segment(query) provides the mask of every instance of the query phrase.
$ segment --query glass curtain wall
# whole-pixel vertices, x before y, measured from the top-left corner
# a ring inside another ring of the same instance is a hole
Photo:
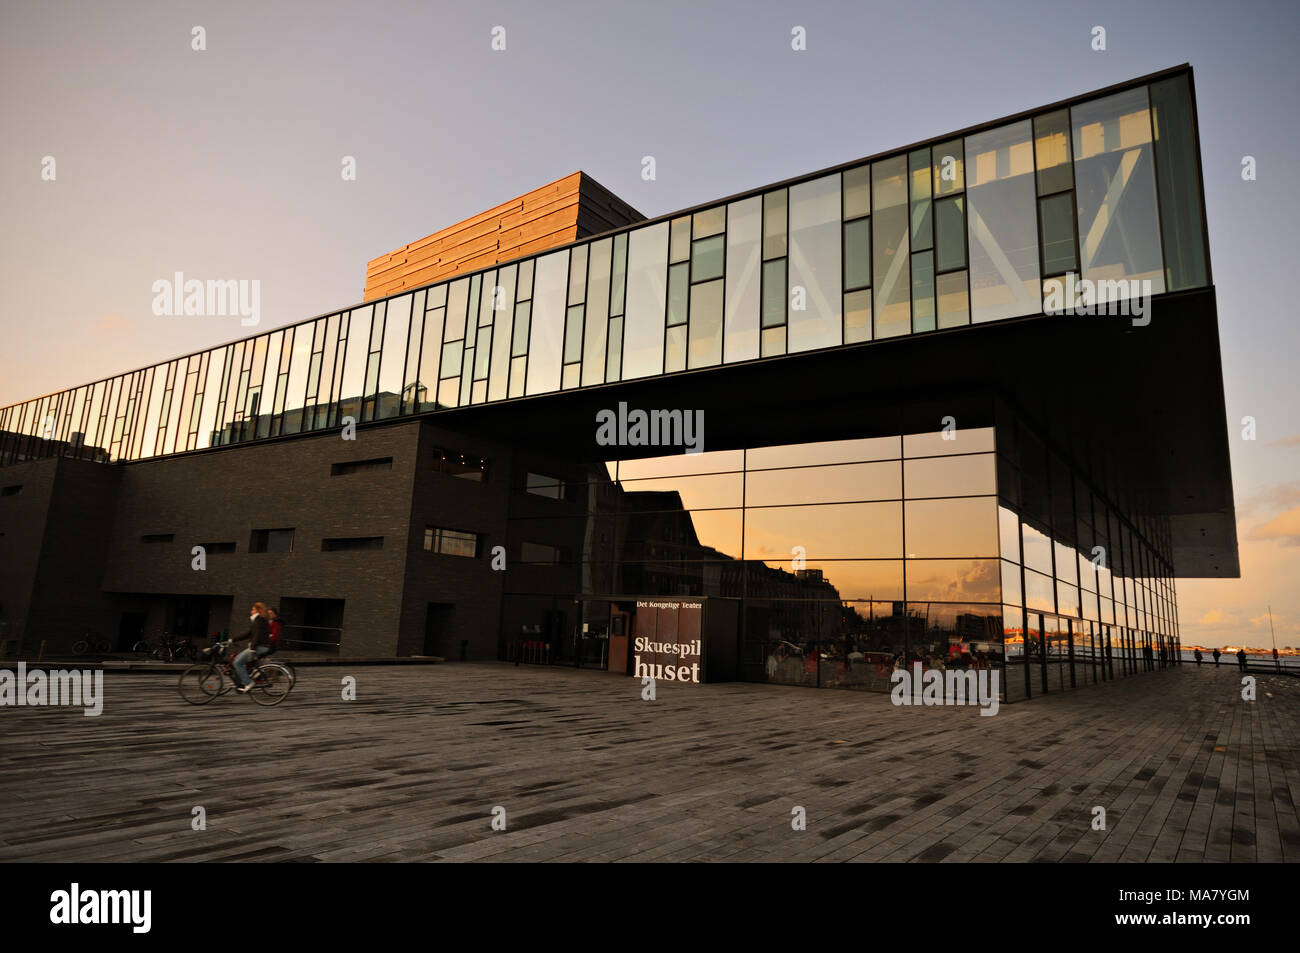
[[[0,465],[54,454],[114,462],[197,450],[243,441],[470,405],[1036,314],[1043,311],[1045,284],[1071,274],[1112,290],[1132,281],[1156,294],[1209,284],[1194,110],[1187,73],[1166,78],[809,178],[803,181],[404,293],[105,380],[0,409]]]

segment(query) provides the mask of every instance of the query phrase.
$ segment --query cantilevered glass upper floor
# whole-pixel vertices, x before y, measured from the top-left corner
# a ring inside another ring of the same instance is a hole
[[[0,409],[0,464],[60,454],[112,461],[140,459],[340,426],[348,416],[358,423],[544,394],[1042,314],[1045,298],[1066,276],[1160,294],[1208,287],[1211,281],[1190,67],[1184,66],[1072,100],[613,232],[103,380]]]

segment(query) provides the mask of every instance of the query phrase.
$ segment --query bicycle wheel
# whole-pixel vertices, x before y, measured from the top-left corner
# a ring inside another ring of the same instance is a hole
[[[293,687],[293,679],[287,668],[278,662],[262,663],[257,672],[253,689],[248,693],[258,704],[270,706],[283,701]]]
[[[181,675],[178,681],[178,691],[183,699],[191,704],[199,705],[208,703],[224,691],[223,677],[219,667],[210,663],[206,663],[188,667]]]
[[[73,654],[79,656],[84,655],[89,650],[90,644],[87,639],[82,639],[73,643],[71,647]]]
[[[147,655],[150,648],[147,642],[140,640],[133,645],[131,651],[135,654],[140,654]]]

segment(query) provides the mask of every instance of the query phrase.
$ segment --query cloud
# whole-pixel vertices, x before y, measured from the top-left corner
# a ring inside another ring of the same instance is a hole
[[[1287,510],[1275,517],[1257,526],[1248,533],[1247,539],[1259,541],[1278,541],[1284,546],[1300,546],[1300,505]]]
[[[1273,442],[1267,445],[1281,447],[1300,446],[1300,434],[1296,434]]]
[[[1197,620],[1197,624],[1206,625],[1215,625],[1224,622],[1227,618],[1226,614],[1220,610],[1217,609],[1206,612],[1200,619]]]

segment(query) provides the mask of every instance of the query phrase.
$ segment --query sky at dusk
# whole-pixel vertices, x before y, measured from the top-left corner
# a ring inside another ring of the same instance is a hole
[[[1300,31],[1300,4],[1279,2],[722,3],[565,3],[51,2],[5,3],[0,13],[0,272],[7,302],[1,321],[0,406],[246,336],[238,317],[154,317],[152,284],[173,276],[259,279],[263,330],[360,302],[367,260],[574,171],[582,170],[650,217],[1032,108],[1185,62],[1194,66],[1211,249],[1218,304],[1242,579],[1178,581],[1183,644],[1270,646],[1267,606],[1271,604],[1279,646],[1300,645],[1300,381],[1296,319],[1286,286],[1300,241],[1285,190],[1300,144],[1295,118],[1300,78],[1292,43]],[[793,26],[807,29],[807,50],[790,49]],[[1091,29],[1106,27],[1107,50],[1091,49]],[[1257,180],[1242,181],[1242,157],[1256,158]],[[657,179],[642,180],[642,156],[655,156]],[[356,181],[339,175],[343,156],[356,157]],[[491,49],[493,27],[505,26],[506,51]],[[46,155],[57,161],[55,182],[40,177]],[[191,49],[193,27],[204,27],[206,50]],[[1241,437],[1246,416],[1256,419],[1256,440]]]

